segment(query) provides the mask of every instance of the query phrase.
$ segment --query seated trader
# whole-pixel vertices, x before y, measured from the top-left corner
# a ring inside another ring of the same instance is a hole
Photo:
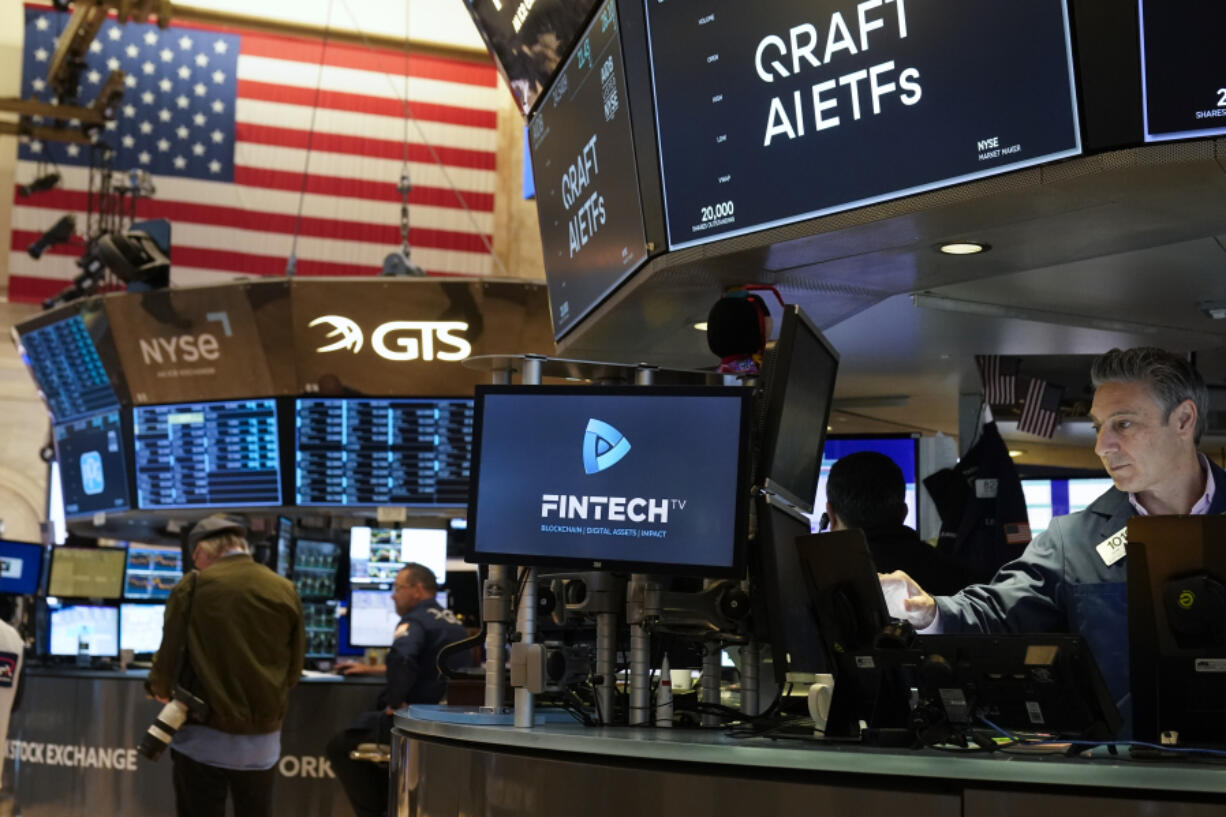
[[[1199,374],[1183,359],[1152,346],[1124,350],[1114,349],[1095,360],[1090,373],[1095,390],[1090,415],[1097,433],[1095,450],[1115,485],[1083,511],[1054,519],[1048,529],[1030,543],[1021,557],[1003,566],[990,583],[971,586],[953,596],[933,598],[902,571],[880,577],[888,599],[892,588],[905,582],[907,598],[891,604],[891,615],[908,620],[923,632],[1074,633],[1086,638],[1112,694],[1127,722],[1129,686],[1126,565],[1122,541],[1129,518],[1135,515],[1223,513],[1226,509],[1226,473],[1196,451],[1206,424],[1209,392]]]
[[[272,791],[281,748],[280,729],[288,708],[289,691],[301,677],[306,642],[300,600],[292,583],[252,559],[243,526],[219,513],[201,520],[189,533],[188,542],[197,571],[186,574],[175,586],[166,604],[163,635],[146,686],[159,701],[167,702],[177,681],[175,674],[183,644],[196,680],[190,689],[209,706],[204,724],[186,723],[175,733],[171,748],[176,809],[179,817],[224,817],[228,790],[232,794],[237,817],[262,817],[272,815]]]
[[[377,709],[363,713],[344,731],[328,742],[326,754],[358,817],[378,817],[387,811],[388,770],[370,762],[350,759],[350,751],[367,742],[390,743],[391,715],[397,709],[411,703],[439,703],[447,689],[437,667],[439,653],[447,645],[467,638],[467,632],[451,611],[441,608],[435,599],[438,589],[435,575],[428,567],[410,562],[397,573],[392,594],[397,614],[401,616],[384,666],[367,668],[360,664],[342,663],[336,667],[342,674],[386,672],[386,683],[376,702]],[[471,653],[465,650],[449,661],[449,666],[457,668],[471,665]]]
[[[907,514],[905,480],[901,469],[889,456],[873,451],[862,451],[849,454],[837,460],[832,467],[826,485],[826,513],[829,517],[831,530],[860,529],[864,532],[872,558],[879,572],[903,571],[927,591],[942,595],[953,594],[970,583],[969,575],[957,562],[925,543],[913,529],[903,524]]]

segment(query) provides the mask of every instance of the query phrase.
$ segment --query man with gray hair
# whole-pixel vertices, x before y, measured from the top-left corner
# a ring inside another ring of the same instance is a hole
[[[218,513],[199,521],[189,533],[188,543],[196,570],[185,575],[172,591],[167,602],[162,641],[149,674],[148,689],[159,700],[166,703],[179,679],[175,676],[183,648],[195,679],[189,688],[209,706],[204,723],[187,723],[176,732],[171,747],[176,810],[179,817],[225,817],[227,794],[233,797],[235,817],[267,817],[272,814],[272,790],[280,753],[280,729],[287,710],[290,689],[298,682],[303,666],[305,639],[300,600],[292,583],[252,560],[243,525]]]
[[[1127,520],[1136,515],[1226,513],[1226,473],[1196,449],[1207,423],[1208,391],[1201,377],[1186,360],[1161,349],[1144,347],[1125,350],[1113,349],[1095,360],[1090,374],[1095,390],[1090,413],[1097,436],[1095,451],[1115,485],[1083,511],[1054,519],[1049,529],[1032,541],[1020,558],[1003,566],[990,583],[973,585],[952,596],[933,598],[901,570],[881,577],[892,615],[908,620],[923,633],[1033,633],[1072,632],[1087,640],[1117,705],[1125,715],[1130,711],[1125,546]]]

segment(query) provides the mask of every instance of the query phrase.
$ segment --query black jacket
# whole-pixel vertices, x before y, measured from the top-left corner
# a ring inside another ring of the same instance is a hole
[[[406,703],[439,703],[445,692],[445,681],[441,678],[436,665],[440,650],[447,645],[467,637],[467,632],[450,611],[442,609],[434,599],[427,599],[409,610],[402,618],[396,630],[394,640],[385,661],[387,670],[385,687],[378,701],[379,708],[397,708]],[[466,650],[452,657],[447,666],[457,669],[471,665],[471,654]]]
[[[899,570],[904,571],[926,591],[933,595],[951,595],[971,583],[970,574],[961,565],[922,540],[915,530],[902,524],[865,529],[864,533],[871,555],[878,571],[884,573]]]

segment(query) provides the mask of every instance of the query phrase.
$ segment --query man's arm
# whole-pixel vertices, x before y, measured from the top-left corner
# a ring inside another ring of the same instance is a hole
[[[294,687],[299,681],[304,667],[305,653],[305,635],[304,622],[300,600],[295,592],[293,596],[293,607],[295,619],[291,634],[290,655],[290,661],[287,670],[285,685],[287,689]]]
[[[419,623],[409,625],[408,630],[394,640],[386,658],[386,682],[383,700],[390,709],[398,708],[408,702],[409,694],[417,679],[426,645],[426,631]]]
[[[186,625],[187,605],[192,573],[188,572],[176,585],[167,600],[164,616],[162,641],[154,656],[152,666],[146,682],[146,688],[154,697],[164,700],[169,698],[176,680],[175,676],[182,647],[186,642]]]

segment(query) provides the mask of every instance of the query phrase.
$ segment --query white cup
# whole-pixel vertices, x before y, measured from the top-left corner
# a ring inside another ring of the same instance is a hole
[[[815,732],[825,732],[834,686],[834,677],[829,674],[817,674],[817,681],[810,686],[808,692],[808,708],[810,716],[814,723]]]

